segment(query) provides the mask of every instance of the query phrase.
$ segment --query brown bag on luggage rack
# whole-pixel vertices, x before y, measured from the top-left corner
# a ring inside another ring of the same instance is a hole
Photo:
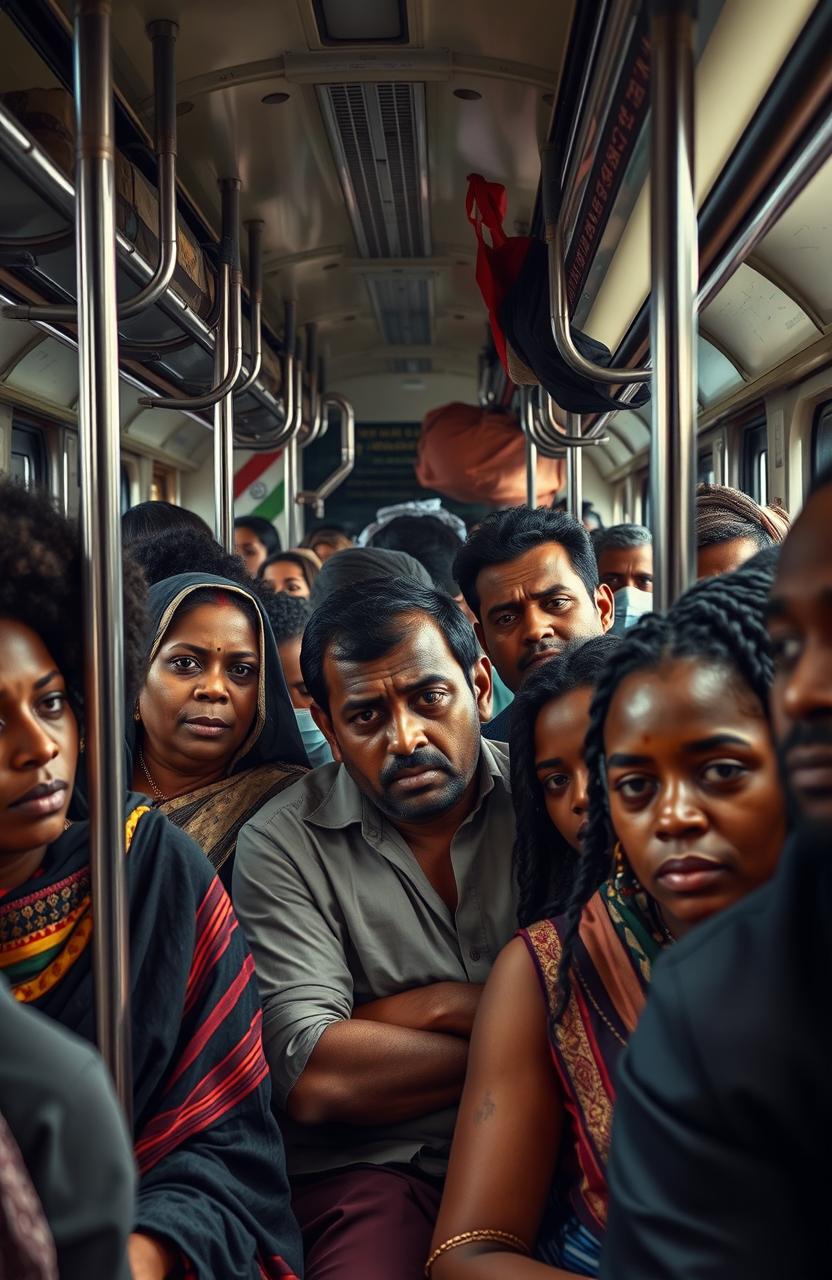
[[[522,504],[526,499],[525,440],[516,418],[506,413],[455,402],[433,410],[426,415],[420,433],[415,471],[421,485],[461,502],[472,503],[489,503],[498,508]],[[549,505],[564,483],[564,466],[560,460],[539,458],[537,468],[537,505]]]

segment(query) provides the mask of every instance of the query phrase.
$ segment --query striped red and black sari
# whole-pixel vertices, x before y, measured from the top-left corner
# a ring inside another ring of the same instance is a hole
[[[125,835],[129,892],[134,1082],[134,1143],[140,1178],[135,1230],[170,1242],[181,1255],[183,1275],[201,1280],[239,1276],[240,1280],[274,1280],[301,1275],[301,1241],[291,1210],[281,1137],[270,1109],[270,1085],[261,1040],[261,1014],[252,961],[229,900],[199,847],[163,817],[132,795],[127,808]],[[78,822],[49,848],[37,876],[0,899],[0,966],[18,997],[94,1043],[96,1036],[90,942],[92,930],[87,822]]]

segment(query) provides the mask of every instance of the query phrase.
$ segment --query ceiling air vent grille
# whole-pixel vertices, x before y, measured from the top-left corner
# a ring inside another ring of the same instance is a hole
[[[361,257],[372,258],[408,258],[430,256],[430,248],[424,86],[417,83],[384,82],[376,84],[338,84],[318,86],[318,93]]]

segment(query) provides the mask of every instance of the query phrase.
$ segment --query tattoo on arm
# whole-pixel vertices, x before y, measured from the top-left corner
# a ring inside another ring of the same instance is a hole
[[[480,1106],[475,1110],[474,1117],[475,1123],[479,1125],[487,1121],[492,1117],[496,1110],[496,1105],[491,1096],[490,1091],[486,1091],[485,1095]]]

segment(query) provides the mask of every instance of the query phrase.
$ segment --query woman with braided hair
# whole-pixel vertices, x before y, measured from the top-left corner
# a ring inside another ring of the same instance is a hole
[[[728,486],[713,484],[700,484],[697,490],[696,514],[697,576],[700,580],[733,571],[755,556],[760,550],[781,544],[790,529],[790,519],[785,509],[776,502],[763,508],[748,495]]]
[[[580,802],[586,816],[568,895],[562,877],[548,882],[518,865],[525,916],[555,888],[554,912],[526,927],[501,953],[485,988],[475,1023],[446,1187],[434,1240],[431,1280],[525,1280],[597,1275],[607,1213],[606,1177],[618,1062],[643,1008],[655,957],[695,923],[727,907],[771,877],[785,836],[785,810],[768,723],[767,697],[773,673],[763,615],[777,552],[765,552],[740,571],[693,587],[664,618],[649,614],[622,639],[605,664],[598,654],[584,753],[589,795]],[[551,702],[539,710],[534,728],[536,773],[545,778],[553,757],[557,776],[563,769],[563,724],[543,733]],[[527,793],[535,789],[534,774],[518,779],[513,760],[513,783]]]

